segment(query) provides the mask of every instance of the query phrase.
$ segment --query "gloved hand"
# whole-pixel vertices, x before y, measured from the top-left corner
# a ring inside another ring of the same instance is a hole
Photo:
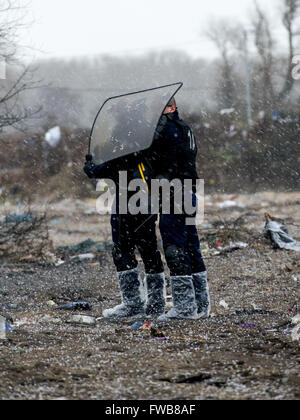
[[[86,156],[86,162],[92,162],[93,158],[93,156],[89,154],[87,155]]]
[[[86,161],[85,165],[83,169],[87,176],[92,179],[92,178],[96,177],[94,175],[94,171],[96,167],[92,160],[92,156],[91,155],[87,155],[86,157]]]

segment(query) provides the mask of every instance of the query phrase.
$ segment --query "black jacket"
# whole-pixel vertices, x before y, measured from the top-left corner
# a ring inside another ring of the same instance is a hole
[[[192,179],[195,181],[198,177],[196,166],[197,148],[196,142],[192,131],[189,126],[180,119],[177,111],[172,114],[163,115],[158,125],[152,146],[147,152],[145,156],[145,160],[151,168],[153,178],[165,178],[169,180],[178,179],[182,180],[187,179]]]
[[[183,181],[185,179],[191,179],[195,181],[198,177],[196,167],[197,147],[193,133],[189,126],[180,119],[177,111],[172,114],[163,115],[156,129],[152,146],[145,151],[126,156],[103,164],[91,167],[86,172],[90,178],[104,178],[111,179],[118,185],[120,171],[127,171],[128,183],[133,179],[141,178],[141,174],[139,168],[139,164],[143,163],[145,168],[144,173],[145,178],[148,182],[150,188],[151,179],[160,178],[164,178],[170,180],[179,179]]]

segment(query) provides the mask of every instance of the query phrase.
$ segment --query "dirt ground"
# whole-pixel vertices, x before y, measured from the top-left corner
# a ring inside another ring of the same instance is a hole
[[[300,263],[299,252],[275,250],[263,234],[265,212],[283,220],[294,238],[300,239],[300,193],[281,194],[273,193],[262,193],[249,196],[206,196],[206,221],[199,231],[210,282],[212,302],[212,316],[209,320],[189,321],[175,321],[165,324],[153,323],[151,330],[130,328],[134,321],[115,323],[103,320],[101,311],[120,302],[115,270],[109,250],[98,252],[93,260],[65,259],[64,263],[58,266],[39,262],[28,264],[3,262],[0,268],[0,314],[9,317],[14,331],[7,333],[7,340],[0,340],[0,400],[59,400],[227,400],[231,399],[294,400],[300,399],[300,362],[299,341],[293,340],[291,319],[297,312],[299,301]],[[47,211],[50,234],[55,247],[77,244],[89,238],[95,241],[110,241],[109,218],[95,215],[93,201],[66,201],[58,203],[36,203],[31,210],[41,212]],[[70,323],[74,312],[60,311],[49,305],[49,300],[58,305],[82,300],[94,306],[91,312],[75,312],[96,318],[96,324],[91,326]],[[8,204],[0,207],[0,217],[14,210],[14,206]],[[247,244],[244,248],[234,250],[237,242]]]

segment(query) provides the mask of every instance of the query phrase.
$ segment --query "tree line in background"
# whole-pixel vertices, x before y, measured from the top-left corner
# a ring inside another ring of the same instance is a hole
[[[300,0],[279,0],[278,17],[285,35],[287,48],[281,51],[272,22],[256,1],[247,27],[240,24],[223,21],[210,22],[205,34],[219,52],[219,58],[215,60],[193,59],[183,52],[171,51],[126,57],[101,56],[92,58],[79,58],[71,60],[43,60],[27,66],[18,58],[20,53],[16,36],[18,26],[24,24],[24,11],[16,0],[0,0],[0,61],[5,62],[7,67],[6,80],[0,80],[0,129],[2,133],[0,155],[0,181],[8,193],[24,190],[24,182],[39,182],[41,189],[45,191],[45,184],[55,187],[55,180],[62,176],[66,179],[71,176],[72,182],[67,182],[66,191],[83,194],[82,187],[78,188],[78,182],[83,183],[81,168],[87,146],[88,131],[101,104],[109,96],[180,81],[184,81],[184,87],[178,96],[178,103],[182,116],[193,125],[199,145],[199,170],[209,189],[220,191],[235,191],[265,189],[299,189],[299,122],[300,84],[292,76],[292,58],[298,53],[300,45]],[[55,149],[45,143],[44,134],[54,126],[62,127],[62,140]],[[249,126],[249,98],[253,122]],[[11,162],[7,162],[7,153],[14,157]],[[43,160],[46,155],[48,160],[46,167]]]

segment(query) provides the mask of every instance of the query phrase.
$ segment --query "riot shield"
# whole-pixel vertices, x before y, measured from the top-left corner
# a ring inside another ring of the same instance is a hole
[[[107,162],[148,149],[152,144],[154,137],[155,130],[163,112],[170,100],[180,90],[183,85],[182,83],[177,83],[146,90],[127,94],[110,98],[105,101],[98,113],[94,122],[90,136],[89,153],[93,158],[94,163],[98,165]]]

